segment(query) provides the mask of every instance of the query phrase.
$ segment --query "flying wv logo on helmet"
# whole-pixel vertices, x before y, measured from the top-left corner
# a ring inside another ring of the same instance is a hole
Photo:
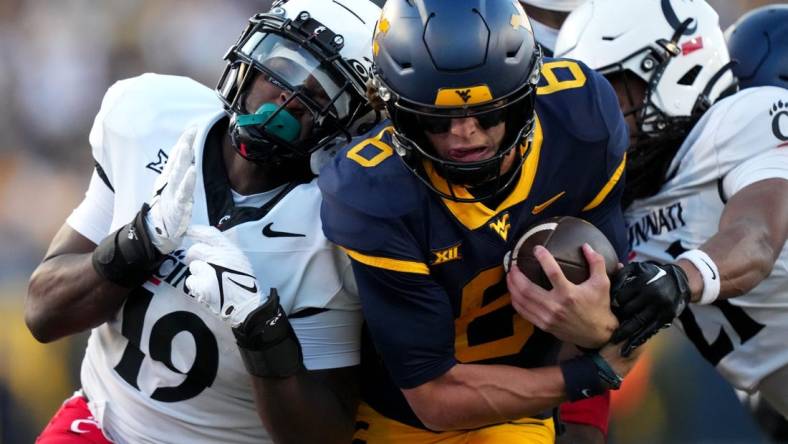
[[[457,95],[464,101],[462,102],[468,103],[468,102],[471,97],[471,93],[470,89],[465,89],[461,90],[456,90]]]

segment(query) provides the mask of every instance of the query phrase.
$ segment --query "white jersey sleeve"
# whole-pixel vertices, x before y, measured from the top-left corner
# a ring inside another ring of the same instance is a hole
[[[66,221],[69,226],[91,241],[98,245],[103,238],[108,234],[112,222],[113,212],[114,193],[98,174],[96,170],[94,170],[87,190],[84,199],[77,208],[76,207]]]
[[[103,171],[108,179],[114,176],[112,170],[108,168],[112,165],[106,152],[105,143],[109,130],[105,123],[107,119],[113,120],[112,115],[123,97],[135,79],[125,79],[117,82],[111,86],[105,94],[100,109],[95,118],[89,134],[89,141],[91,146],[93,157],[96,162]]]
[[[743,90],[715,104],[698,122],[687,137],[674,158],[668,170],[667,177],[671,178],[662,190],[692,187],[708,181],[716,181],[726,176],[730,171],[756,156],[785,146],[784,142],[788,141],[788,109],[782,115],[773,111],[777,104],[788,102],[788,90],[775,87],[757,87]],[[785,128],[775,127],[775,122]]]
[[[759,87],[741,91],[723,103],[727,106],[714,134],[714,144],[718,163],[723,177],[723,197],[728,198],[746,186],[758,181],[771,178],[788,178],[788,151],[785,144],[788,140],[788,90],[775,87]]]
[[[184,129],[221,110],[222,106],[213,90],[189,78],[148,73],[140,76],[119,81],[112,85],[105,95],[90,132],[89,139],[94,160],[103,172],[107,183],[115,192],[113,222],[110,231],[128,222],[139,209],[143,202],[151,198],[152,187],[150,178],[156,178],[167,159],[167,153]],[[138,174],[136,168],[140,164],[144,169],[144,174]],[[130,201],[132,193],[135,199]]]
[[[328,310],[311,316],[290,318],[290,322],[298,338],[302,348],[305,367],[309,370],[320,370],[353,366],[360,364],[360,348],[361,328],[363,321],[361,310]]]
[[[788,102],[788,90],[775,87],[761,87],[746,89],[720,102],[712,117],[713,130],[704,132],[704,138],[712,138],[714,157],[720,176],[726,175],[734,168],[755,157],[779,149],[780,142],[773,128],[774,116],[772,109],[778,103],[784,101]],[[786,130],[788,130],[788,119],[786,119]]]
[[[749,185],[762,180],[773,179],[784,179],[788,180],[788,149],[774,149],[756,156],[751,159],[746,161],[728,173],[723,180],[722,190],[725,197],[728,198]]]
[[[305,367],[309,370],[320,370],[353,366],[360,364],[361,344],[361,330],[363,318],[360,308],[357,288],[351,265],[345,254],[332,244],[325,240],[329,246],[335,263],[335,278],[339,284],[336,292],[323,302],[318,298],[303,298],[294,305],[301,306],[312,304],[325,305],[328,311],[306,317],[298,317],[298,312],[291,316],[291,323],[302,347]]]

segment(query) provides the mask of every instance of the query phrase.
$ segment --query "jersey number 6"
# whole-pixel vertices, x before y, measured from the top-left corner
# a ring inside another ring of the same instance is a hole
[[[507,291],[503,265],[480,272],[463,289],[461,314],[455,321],[455,355],[460,362],[474,362],[519,353],[533,332],[534,327],[517,314],[511,304],[511,296]]]

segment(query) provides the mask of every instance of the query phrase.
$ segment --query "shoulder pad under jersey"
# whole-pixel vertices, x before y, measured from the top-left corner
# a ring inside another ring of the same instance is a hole
[[[163,75],[148,73],[137,77],[118,81],[109,88],[102,101],[101,107],[94,121],[89,138],[94,159],[101,165],[107,175],[112,179],[112,155],[122,156],[127,154],[111,152],[116,146],[111,140],[139,141],[142,147],[150,144],[163,129],[171,129],[178,135],[189,123],[222,110],[222,104],[213,90],[187,77]],[[151,149],[160,149],[151,145]]]
[[[393,129],[386,120],[365,136],[355,139],[346,147],[338,152],[334,160],[320,171],[319,185],[324,196],[340,202],[347,207],[376,218],[395,218],[403,216],[415,210],[425,197],[424,188],[416,176],[405,164],[395,150],[391,138]]]
[[[618,137],[628,131],[615,92],[609,82],[600,74],[588,67],[582,62],[570,59],[558,59],[546,58],[541,71],[541,76],[537,90],[537,112],[542,120],[543,124],[560,126],[562,132],[567,132],[580,141],[597,142]]]

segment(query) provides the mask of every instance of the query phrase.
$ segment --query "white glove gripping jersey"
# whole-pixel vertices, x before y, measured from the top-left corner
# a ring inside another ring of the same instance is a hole
[[[669,179],[655,196],[635,201],[626,212],[631,254],[630,260],[669,262],[686,250],[697,248],[717,232],[719,221],[727,199],[741,189],[757,181],[772,178],[788,178],[788,90],[775,87],[761,87],[744,90],[715,104],[698,122],[678,151],[668,170]],[[729,382],[738,388],[749,391],[757,390],[759,381],[788,363],[788,246],[785,246],[768,277],[746,295],[725,300],[719,300],[710,305],[690,305],[680,318],[682,328],[706,359],[710,361]]]
[[[315,181],[296,186],[265,214],[248,207],[236,212],[227,202],[211,203],[231,193],[216,186],[226,182],[221,162],[210,162],[220,154],[203,151],[208,132],[225,114],[213,91],[187,78],[149,74],[117,83],[108,90],[89,136],[95,159],[106,175],[104,180],[93,179],[85,200],[67,221],[72,228],[96,242],[129,221],[151,196],[153,184],[165,162],[169,150],[187,126],[197,125],[199,130],[194,143],[197,175],[192,224],[224,223],[224,233],[246,253],[262,286],[277,287],[284,310],[293,316],[292,324],[302,343],[307,369],[338,368],[359,363],[361,313],[348,258],[324,238],[319,218],[320,194]],[[152,278],[141,287],[132,291],[123,307],[112,320],[92,330],[81,369],[82,384],[92,410],[108,437],[119,443],[257,443],[270,441],[256,413],[250,377],[245,369],[230,328],[206,308],[184,295],[183,287],[188,267],[181,261],[192,242],[187,236],[179,249],[168,255]],[[312,316],[299,318],[299,313],[319,312]]]

